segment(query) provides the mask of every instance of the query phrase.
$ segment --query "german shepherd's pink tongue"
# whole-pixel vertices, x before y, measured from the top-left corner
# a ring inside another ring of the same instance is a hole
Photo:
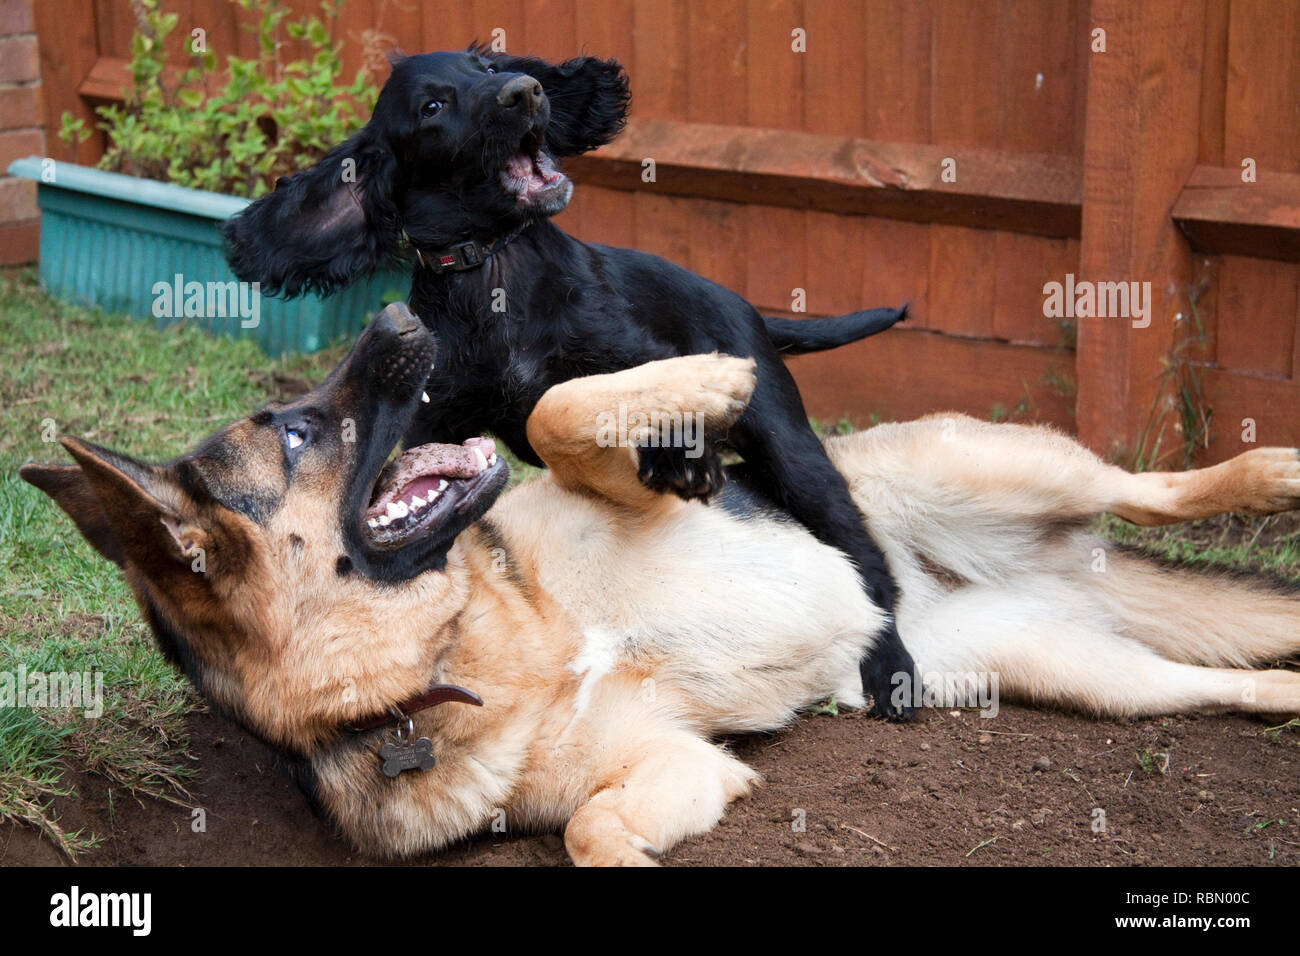
[[[381,473],[376,497],[364,516],[367,521],[386,515],[392,516],[396,507],[404,515],[411,508],[421,508],[432,503],[447,488],[450,481],[472,479],[485,470],[495,459],[495,443],[489,438],[475,436],[461,445],[439,444],[426,444],[406,450]]]

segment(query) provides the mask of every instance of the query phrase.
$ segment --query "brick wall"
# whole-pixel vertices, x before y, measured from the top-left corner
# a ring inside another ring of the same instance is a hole
[[[37,258],[39,229],[34,183],[10,178],[3,172],[15,158],[45,154],[38,47],[33,14],[34,0],[0,0],[0,266],[32,261]]]

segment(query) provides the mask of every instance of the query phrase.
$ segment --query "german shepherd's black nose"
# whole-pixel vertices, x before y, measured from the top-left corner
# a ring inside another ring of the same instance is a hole
[[[499,105],[508,109],[519,109],[529,115],[535,114],[540,106],[543,94],[542,85],[532,76],[520,75],[506,82],[499,91],[496,98]]]
[[[373,326],[378,330],[396,335],[406,335],[414,332],[422,327],[420,320],[413,314],[404,302],[394,302],[383,309],[376,317],[373,322]]]

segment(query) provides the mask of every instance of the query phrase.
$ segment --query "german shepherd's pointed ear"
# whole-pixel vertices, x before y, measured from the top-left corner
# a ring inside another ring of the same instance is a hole
[[[596,57],[581,57],[568,60],[558,66],[534,57],[521,57],[485,52],[479,47],[478,53],[492,58],[499,71],[527,74],[540,82],[550,106],[550,121],[546,133],[547,149],[557,157],[571,156],[592,150],[613,140],[624,129],[630,104],[630,93],[627,76],[622,66],[614,59],[603,60]]]
[[[152,577],[180,570],[191,571],[194,558],[210,545],[211,532],[198,521],[197,510],[166,469],[144,463],[91,444],[64,437],[60,442],[78,463],[70,466],[26,465],[19,476],[50,496],[71,518],[88,542],[109,560],[124,567],[128,561]]]
[[[224,249],[227,260],[238,279],[260,283],[262,292],[292,297],[310,290],[329,295],[400,256],[402,232],[395,201],[397,162],[389,143],[373,120],[361,131],[326,155],[316,166],[281,179],[272,193],[258,199],[223,225]]]
[[[19,473],[20,477],[48,495],[72,520],[85,539],[102,555],[120,567],[125,565],[125,558],[98,497],[78,465],[29,465],[21,466]]]

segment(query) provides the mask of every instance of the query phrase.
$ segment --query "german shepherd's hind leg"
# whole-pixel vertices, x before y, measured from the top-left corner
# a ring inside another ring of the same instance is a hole
[[[1129,714],[1208,710],[1295,713],[1300,674],[1257,669],[1300,653],[1300,592],[1264,578],[1174,566],[1095,537],[1086,530],[1094,516],[1108,511],[1148,525],[1205,517],[1228,509],[1264,513],[1300,505],[1300,457],[1291,449],[1257,449],[1210,468],[1181,473],[1129,474],[1047,427],[984,423],[952,412],[828,440],[827,447],[886,546],[905,586],[932,598],[903,609],[910,648],[925,672],[998,672],[1007,696],[1104,713]],[[963,584],[938,588],[920,559]]]
[[[527,422],[528,441],[551,471],[552,479],[567,488],[589,490],[617,503],[642,511],[679,505],[679,500],[647,487],[639,475],[666,445],[684,448],[687,458],[707,459],[709,439],[722,436],[741,415],[754,387],[754,361],[714,353],[658,360],[615,373],[573,379],[550,388],[538,402]],[[710,466],[706,463],[687,479],[692,484],[709,480]],[[720,471],[712,478],[720,484]]]
[[[1265,447],[1248,451],[1215,466],[1182,472],[1158,472],[1131,474],[1115,469],[1124,477],[1114,476],[1113,500],[1104,509],[1138,525],[1151,526],[1199,519],[1232,512],[1263,515],[1300,508],[1300,450],[1280,447]]]
[[[1125,622],[1126,632],[1168,659],[1210,667],[1248,668],[1300,656],[1300,590],[1264,576],[1239,575],[1213,567],[1183,567],[1161,562],[1138,552],[1111,545],[1107,547],[1107,573],[1089,576],[1091,585],[1104,603]],[[1268,447],[1250,450],[1216,466],[1183,472],[1107,475],[1112,497],[1105,509],[1137,524],[1151,526],[1210,517],[1223,513],[1271,514],[1300,507],[1300,451],[1288,448]],[[1234,709],[1265,713],[1295,713],[1300,675],[1288,671],[1216,671],[1259,686],[1258,702],[1244,701]]]
[[[1231,510],[1259,514],[1300,507],[1300,457],[1294,449],[1268,448],[1249,451],[1223,464],[1188,472],[1133,474],[1104,461],[1072,439],[1046,427],[980,421],[958,413],[941,413],[911,422],[884,425],[827,440],[827,453],[846,477],[873,530],[887,543],[904,541],[908,549],[968,580],[995,583],[1040,564],[1045,529],[1083,528],[1096,516],[1107,511],[1139,524],[1154,525],[1206,517]]]
[[[747,794],[758,777],[756,772],[715,745],[684,729],[671,729],[629,751],[628,755],[641,751],[640,759],[620,761],[618,773],[574,812],[565,829],[565,848],[578,866],[653,866],[657,858],[683,839],[709,831],[720,820],[729,802]]]

